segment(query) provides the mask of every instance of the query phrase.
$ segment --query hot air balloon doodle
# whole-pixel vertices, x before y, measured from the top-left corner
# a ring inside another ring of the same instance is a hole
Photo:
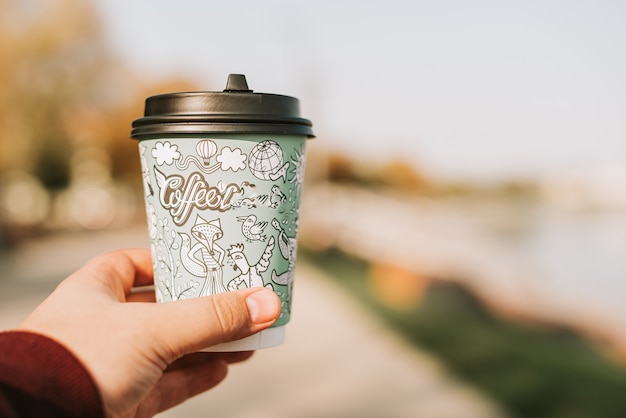
[[[221,164],[217,163],[210,165],[211,158],[217,153],[217,146],[213,140],[205,139],[198,142],[196,146],[196,151],[197,155],[188,155],[182,159],[176,159],[176,167],[181,170],[186,170],[193,162],[197,167],[197,168],[206,174],[210,174],[218,170]]]
[[[216,143],[210,140],[206,139],[198,142],[196,146],[196,151],[198,155],[202,158],[204,166],[208,167],[210,164],[210,159],[217,153],[217,148]]]

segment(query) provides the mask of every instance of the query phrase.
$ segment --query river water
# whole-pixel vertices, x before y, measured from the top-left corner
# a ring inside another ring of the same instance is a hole
[[[626,354],[626,219],[626,210],[590,209],[566,209],[534,199],[510,198],[503,196],[432,199],[380,193],[360,188],[327,185],[307,190],[302,206],[301,241],[319,240],[316,244],[331,245],[375,263],[396,263],[430,277],[453,280],[469,285],[496,308],[506,312],[576,327],[622,346]]]
[[[560,299],[569,303],[626,316],[626,211],[619,210],[569,211],[546,207],[535,207],[526,211],[525,218],[519,218],[518,228],[511,234],[499,234],[487,231],[488,236],[499,243],[500,247],[517,258],[535,272],[530,285],[547,296]]]

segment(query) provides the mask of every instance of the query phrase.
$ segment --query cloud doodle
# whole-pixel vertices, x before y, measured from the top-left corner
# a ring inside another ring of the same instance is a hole
[[[221,165],[221,169],[225,171],[229,170],[236,171],[242,170],[246,168],[245,162],[247,158],[246,154],[242,154],[241,149],[237,148],[233,150],[228,147],[223,147],[221,152],[216,158]]]
[[[163,164],[172,165],[174,161],[179,159],[181,156],[177,145],[173,145],[168,142],[157,142],[155,148],[152,149],[152,155],[156,160],[157,165],[162,166]]]

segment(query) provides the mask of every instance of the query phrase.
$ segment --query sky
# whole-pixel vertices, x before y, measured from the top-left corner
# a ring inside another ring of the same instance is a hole
[[[482,179],[533,175],[555,171],[626,165],[626,2],[619,0],[532,0],[520,1],[488,0],[406,0],[227,1],[185,0],[95,0],[112,46],[133,69],[153,78],[169,75],[187,75],[209,90],[223,90],[228,73],[244,73],[253,91],[291,95],[301,99],[302,116],[312,120],[317,137],[311,145],[350,153],[373,162],[401,156],[436,176]]]

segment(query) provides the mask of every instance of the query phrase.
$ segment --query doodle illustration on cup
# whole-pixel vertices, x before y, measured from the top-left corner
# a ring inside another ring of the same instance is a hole
[[[145,116],[133,122],[132,137],[138,139],[154,273],[155,291],[158,302],[169,302],[187,298],[198,297],[249,287],[269,287],[280,297],[282,305],[280,318],[273,327],[245,339],[208,348],[207,352],[257,349],[280,344],[284,338],[284,328],[290,317],[297,243],[298,215],[304,177],[306,140],[313,136],[310,122],[299,117],[299,103],[294,97],[251,92],[242,75],[230,75],[225,92],[174,93],[149,97],[146,101]]]

